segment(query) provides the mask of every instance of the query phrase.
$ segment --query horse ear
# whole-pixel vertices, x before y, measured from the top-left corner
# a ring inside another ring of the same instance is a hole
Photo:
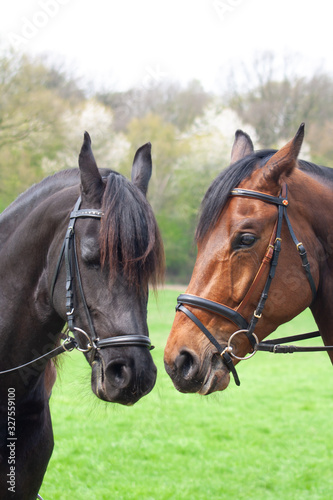
[[[304,130],[305,124],[302,122],[294,138],[274,154],[268,161],[263,170],[264,180],[268,183],[280,184],[280,179],[291,174],[296,165],[297,158],[301,148],[304,136]]]
[[[148,143],[139,148],[136,153],[133,162],[131,178],[133,184],[139,188],[146,197],[149,181],[151,177],[152,171],[151,145],[149,141]]]
[[[236,162],[253,153],[254,149],[252,141],[249,135],[241,130],[237,130],[235,134],[235,138],[231,154],[231,164]]]
[[[96,201],[100,201],[101,196],[101,192],[103,189],[103,182],[96,163],[91,147],[91,140],[88,132],[84,132],[84,139],[79,156],[79,160],[78,160],[81,177],[81,189],[82,195],[87,201],[91,202]]]

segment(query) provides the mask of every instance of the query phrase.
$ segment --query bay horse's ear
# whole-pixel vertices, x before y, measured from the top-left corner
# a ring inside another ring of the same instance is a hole
[[[304,136],[304,130],[305,124],[302,122],[294,138],[274,154],[268,161],[263,170],[264,180],[268,183],[280,184],[280,179],[290,175],[295,167],[296,163],[302,144]]]
[[[235,138],[231,154],[231,164],[236,162],[253,153],[254,149],[252,141],[248,134],[247,134],[241,130],[237,130],[235,134]]]
[[[81,189],[82,197],[86,199],[89,202],[100,201],[104,185],[95,160],[91,147],[91,140],[88,132],[84,132],[84,139],[79,156],[79,160],[78,160],[81,178]]]
[[[152,171],[151,145],[149,141],[148,143],[139,148],[136,153],[133,162],[131,178],[133,184],[139,188],[146,197],[149,181],[151,177]]]

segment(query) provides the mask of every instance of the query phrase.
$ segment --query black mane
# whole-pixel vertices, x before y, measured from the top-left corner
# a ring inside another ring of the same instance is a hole
[[[111,278],[115,278],[120,271],[132,286],[142,287],[147,286],[149,282],[155,285],[162,279],[164,272],[164,254],[162,241],[152,209],[142,192],[128,180],[120,174],[113,172],[107,177],[102,207],[104,214],[102,218],[100,238],[102,264],[109,267]]]
[[[196,241],[202,240],[207,233],[216,223],[229,197],[230,191],[238,186],[240,182],[249,177],[255,168],[262,168],[276,151],[271,149],[257,151],[241,160],[231,165],[219,174],[219,175],[212,183],[204,197],[201,206],[201,213],[196,232]],[[323,180],[333,182],[333,169],[326,167],[317,165],[303,160],[299,160],[298,165],[300,169]]]

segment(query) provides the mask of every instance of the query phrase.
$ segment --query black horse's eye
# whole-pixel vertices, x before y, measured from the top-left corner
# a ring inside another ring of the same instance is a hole
[[[242,233],[238,235],[237,236],[233,245],[234,249],[244,248],[248,248],[254,245],[254,244],[257,240],[256,236],[250,233]]]
[[[91,238],[86,238],[88,239],[84,239],[81,243],[81,252],[82,258],[87,265],[92,268],[99,268],[100,266],[100,254],[99,247],[95,240]]]

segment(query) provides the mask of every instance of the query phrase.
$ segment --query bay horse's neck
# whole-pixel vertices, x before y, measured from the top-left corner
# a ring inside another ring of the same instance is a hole
[[[333,310],[332,306],[333,290],[333,238],[331,230],[333,226],[333,185],[332,181],[324,178],[316,177],[311,177],[301,171],[294,175],[287,181],[290,188],[290,200],[292,204],[293,195],[297,197],[297,203],[301,203],[306,220],[310,222],[313,231],[314,247],[316,251],[308,255],[311,267],[318,266],[319,274],[319,281],[316,298],[314,302],[311,306],[312,313],[322,336],[323,340],[326,345],[333,345]],[[299,233],[298,238],[302,240],[302,228],[298,228]],[[329,352],[332,363],[333,363],[333,353]]]

